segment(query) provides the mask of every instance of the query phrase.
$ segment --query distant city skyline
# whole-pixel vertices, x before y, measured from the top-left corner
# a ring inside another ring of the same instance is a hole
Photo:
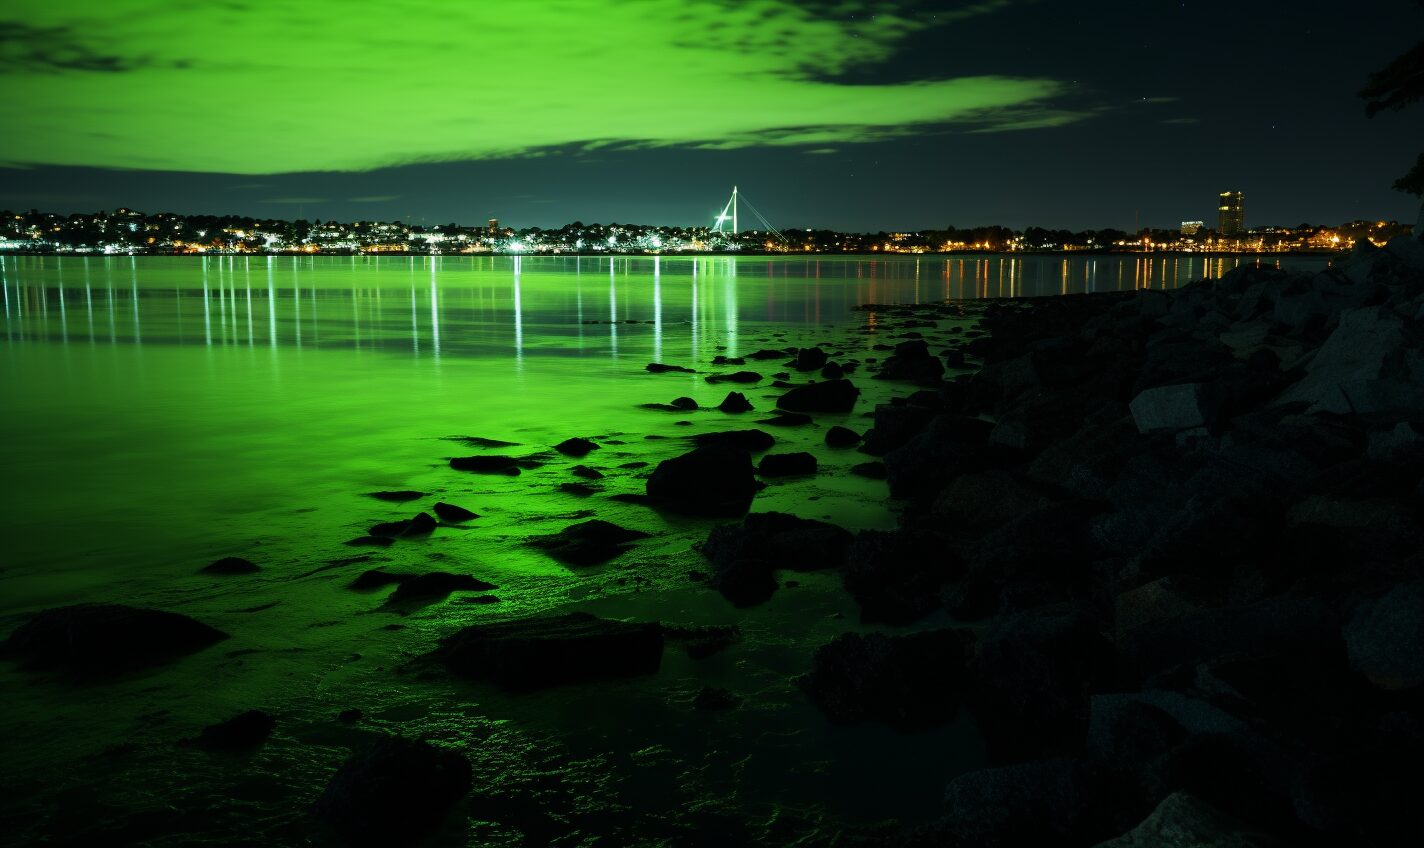
[[[7,104],[7,131],[0,139],[0,208],[95,210],[128,206],[188,213],[471,224],[495,217],[515,227],[554,226],[577,219],[701,225],[718,211],[729,187],[738,183],[776,225],[866,231],[958,226],[1172,228],[1187,220],[1213,221],[1213,195],[1229,187],[1247,194],[1257,223],[1416,218],[1418,201],[1389,187],[1414,160],[1424,127],[1416,113],[1366,117],[1358,93],[1368,74],[1415,42],[1424,17],[1410,0],[1366,0],[1351,7],[1346,27],[1336,5],[1308,0],[1289,7],[1202,0],[1140,3],[1127,15],[1115,4],[1066,4],[1037,0],[941,0],[933,2],[649,0],[635,9],[594,3],[453,4],[422,0],[399,5],[311,0],[289,21],[245,0],[195,6],[148,0],[78,0],[0,12],[0,95]],[[1201,57],[1204,42],[1230,62]]]

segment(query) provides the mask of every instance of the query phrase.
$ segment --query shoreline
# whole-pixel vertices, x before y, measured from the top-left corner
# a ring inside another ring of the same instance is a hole
[[[137,253],[0,251],[0,256],[79,258],[130,258],[271,257],[373,257],[409,258],[414,257],[475,258],[490,257],[603,259],[608,258],[667,258],[734,257],[743,256],[760,258],[837,257],[863,259],[886,257],[1018,257],[1027,256],[1096,257],[1100,256],[1193,258],[1266,257],[1342,259],[1350,255],[1348,250],[1254,252],[1250,251],[1091,251],[978,251],[871,252],[851,253],[803,251],[710,251],[601,253],[521,252],[424,253],[388,251],[363,252],[339,251],[291,251],[272,253],[219,252],[183,253]]]

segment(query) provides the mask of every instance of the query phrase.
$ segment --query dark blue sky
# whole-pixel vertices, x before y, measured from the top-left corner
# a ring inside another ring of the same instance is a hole
[[[552,146],[537,156],[413,165],[368,171],[242,175],[43,165],[0,169],[0,207],[73,211],[128,206],[140,209],[292,217],[475,223],[493,216],[512,226],[553,226],[573,220],[707,224],[735,183],[779,227],[826,227],[851,230],[908,229],[1000,223],[1016,227],[1173,227],[1186,218],[1214,222],[1216,193],[1229,189],[1246,192],[1248,225],[1340,222],[1357,218],[1415,219],[1418,200],[1388,188],[1424,148],[1424,109],[1365,118],[1357,93],[1366,76],[1424,36],[1424,11],[1410,0],[1364,0],[1353,4],[1200,1],[1077,3],[1024,0],[940,25],[931,23],[897,41],[889,56],[833,75],[840,85],[863,86],[986,75],[1044,79],[1060,84],[1046,106],[1074,119],[1060,126],[979,133],[962,124],[922,125],[900,137],[871,142],[737,147],[733,149]],[[353,120],[349,133],[361,133],[365,121],[428,121],[392,102]],[[921,3],[901,13],[919,20],[974,4]],[[9,107],[7,121],[26,122],[24,103]],[[610,68],[608,86],[633,84]],[[2,135],[0,161],[16,161]],[[0,76],[7,72],[0,40]]]

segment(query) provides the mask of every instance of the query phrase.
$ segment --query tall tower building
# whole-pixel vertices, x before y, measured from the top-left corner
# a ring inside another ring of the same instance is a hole
[[[496,235],[500,228],[498,218],[489,218],[487,226],[487,231],[489,235]]]
[[[1244,222],[1244,194],[1238,191],[1234,192],[1228,191],[1220,194],[1219,201],[1219,222],[1218,231],[1220,235],[1227,236],[1239,235],[1245,231]]]

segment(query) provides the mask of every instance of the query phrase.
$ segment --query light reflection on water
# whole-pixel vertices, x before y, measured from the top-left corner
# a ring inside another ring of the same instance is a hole
[[[1036,255],[879,258],[577,257],[231,257],[169,258],[0,257],[6,340],[72,343],[132,343],[407,349],[415,357],[512,355],[516,368],[529,356],[591,352],[619,358],[619,323],[651,323],[651,354],[660,360],[668,327],[688,325],[695,355],[700,329],[713,328],[735,352],[740,323],[816,324],[845,322],[851,307],[865,302],[900,303],[1176,287],[1198,278],[1216,278],[1246,262],[1322,268],[1326,260],[1313,258],[1095,256],[1082,258]]]

